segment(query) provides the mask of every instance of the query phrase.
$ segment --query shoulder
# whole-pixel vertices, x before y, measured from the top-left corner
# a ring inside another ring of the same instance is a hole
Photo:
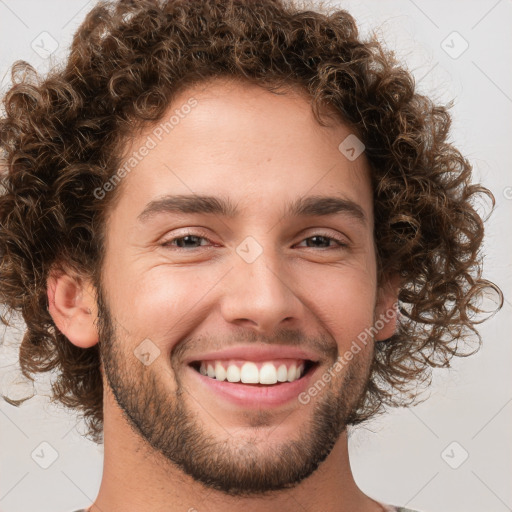
[[[391,505],[383,503],[378,503],[382,506],[383,506],[386,512],[421,512],[415,510],[403,507]]]

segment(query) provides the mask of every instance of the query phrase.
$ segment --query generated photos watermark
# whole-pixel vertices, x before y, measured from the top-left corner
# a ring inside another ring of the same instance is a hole
[[[158,124],[153,130],[151,134],[147,136],[146,140],[127,160],[101,187],[97,187],[93,192],[96,199],[100,200],[104,198],[107,192],[113,191],[123,178],[133,170],[144,157],[148,155],[151,150],[154,149],[163,138],[164,134],[168,134],[191,112],[193,108],[197,106],[198,102],[193,96],[188,101],[179,108],[174,109],[173,114],[165,121]]]

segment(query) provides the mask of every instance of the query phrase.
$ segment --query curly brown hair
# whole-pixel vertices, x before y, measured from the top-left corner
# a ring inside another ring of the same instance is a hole
[[[471,165],[448,140],[451,119],[448,108],[415,91],[414,78],[374,36],[362,42],[352,15],[343,10],[331,10],[318,3],[315,12],[283,0],[202,0],[136,0],[98,3],[88,14],[74,36],[68,60],[41,77],[27,61],[16,61],[11,68],[12,86],[2,99],[5,112],[0,120],[1,175],[0,218],[0,302],[7,306],[1,322],[9,326],[9,315],[21,313],[27,326],[19,352],[22,374],[33,380],[32,374],[58,369],[58,379],[52,383],[52,399],[82,412],[92,440],[102,442],[103,417],[99,345],[84,349],[75,346],[57,329],[48,311],[47,282],[50,271],[72,269],[77,275],[98,277],[103,260],[105,219],[120,191],[118,186],[100,201],[94,193],[120,166],[127,141],[142,129],[161,120],[176,93],[197,82],[223,77],[255,83],[271,91],[292,86],[308,94],[316,120],[324,125],[319,108],[328,107],[363,140],[372,175],[379,282],[388,273],[399,273],[402,281],[399,297],[400,315],[396,333],[384,343],[376,343],[367,394],[350,423],[358,425],[389,406],[418,404],[418,384],[430,384],[432,367],[449,367],[452,356],[466,356],[477,351],[482,342],[477,330],[482,299],[488,290],[498,295],[497,312],[504,301],[499,287],[481,277],[484,220],[477,211],[477,199],[488,198],[494,208],[494,196],[486,187],[471,183]]]

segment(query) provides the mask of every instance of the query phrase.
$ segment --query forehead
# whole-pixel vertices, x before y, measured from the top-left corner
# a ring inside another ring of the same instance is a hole
[[[137,218],[149,202],[166,195],[183,195],[220,196],[231,199],[237,206],[237,214],[260,215],[283,214],[283,204],[290,204],[299,197],[327,195],[339,197],[358,204],[371,220],[373,208],[368,165],[364,153],[354,160],[348,159],[339,149],[341,142],[354,135],[347,126],[333,120],[328,127],[321,126],[314,117],[310,100],[306,93],[293,88],[276,94],[256,85],[217,79],[187,88],[176,95],[161,121],[145,128],[129,145],[126,155],[140,154],[143,147],[151,147],[137,162],[121,184],[123,188],[122,200]]]

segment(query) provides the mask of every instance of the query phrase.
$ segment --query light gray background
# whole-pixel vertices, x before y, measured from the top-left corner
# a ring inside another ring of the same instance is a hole
[[[355,16],[364,34],[373,27],[413,72],[420,90],[444,102],[454,97],[452,139],[474,165],[475,180],[481,180],[496,196],[497,208],[487,225],[486,249],[486,276],[501,285],[507,300],[502,311],[480,328],[484,343],[481,351],[472,357],[455,361],[452,369],[435,372],[429,400],[416,408],[393,411],[352,435],[350,442],[351,461],[357,484],[369,495],[379,500],[428,512],[504,512],[512,509],[510,427],[512,416],[511,360],[512,224],[512,178],[510,145],[512,118],[512,38],[511,34],[512,4],[511,0],[451,1],[402,0],[398,1],[336,1]],[[36,396],[17,408],[0,400],[0,512],[68,512],[91,503],[99,490],[102,468],[102,448],[80,437],[83,426],[71,411],[62,410],[48,402],[49,376],[37,380],[34,390]],[[57,1],[0,0],[0,85],[4,93],[10,79],[8,68],[17,58],[26,60],[43,72],[53,63],[65,58],[72,34],[96,1],[73,0]],[[2,334],[4,344],[0,348],[0,381],[4,390],[23,394],[26,389],[21,381],[12,387],[18,345],[24,329],[21,325]],[[40,36],[45,30],[60,44],[50,58],[42,58],[31,46],[45,37],[45,46],[50,47],[48,36]],[[57,459],[45,470],[32,459],[33,450],[49,458],[55,449]],[[457,469],[451,468],[461,462],[466,452],[470,455]],[[462,54],[465,39],[470,46]]]

